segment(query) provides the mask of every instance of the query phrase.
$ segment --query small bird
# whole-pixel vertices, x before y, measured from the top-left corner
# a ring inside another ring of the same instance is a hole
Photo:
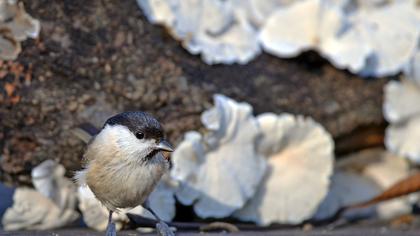
[[[157,225],[158,232],[162,235],[169,236],[174,235],[170,228],[156,215],[150,207],[147,199],[162,176],[169,168],[169,161],[161,152],[172,152],[173,148],[164,138],[163,130],[161,124],[153,117],[148,113],[137,111],[123,112],[108,119],[105,123],[101,131],[89,142],[83,158],[83,170],[77,172],[75,176],[76,181],[82,186],[87,185],[91,189],[95,196],[109,211],[109,215],[108,224],[106,232],[106,236],[115,236],[116,232],[115,225],[112,221],[112,214],[123,208],[133,208],[140,205],[152,213],[159,223]]]

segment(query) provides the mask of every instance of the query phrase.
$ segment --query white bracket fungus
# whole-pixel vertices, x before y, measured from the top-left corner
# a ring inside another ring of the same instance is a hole
[[[384,151],[379,161],[378,161],[367,166],[363,172],[364,175],[370,178],[376,182],[380,187],[382,191],[390,187],[400,181],[408,177],[410,174],[409,164],[406,159],[396,156]],[[382,219],[391,219],[405,214],[409,214],[412,209],[412,205],[410,201],[409,197],[402,197],[391,200],[382,203],[377,206],[377,215]]]
[[[211,217],[226,217],[230,215],[236,210],[244,206],[245,202],[253,196],[264,175],[266,168],[266,160],[256,151],[256,140],[260,133],[257,121],[253,116],[251,106],[246,103],[238,103],[231,99],[221,95],[214,95],[215,106],[202,114],[202,122],[209,132],[203,137],[198,132],[188,132],[183,140],[172,155],[173,165],[171,175],[181,183],[176,194],[181,203],[189,205],[193,204],[196,214],[202,218]]]
[[[280,223],[297,224],[311,217],[315,212],[318,206],[327,194],[334,160],[333,155],[333,141],[329,133],[320,125],[311,119],[287,114],[277,115],[269,113],[257,116],[262,132],[262,137],[258,144],[260,153],[267,157],[268,165],[268,170],[263,181],[254,197],[240,210],[235,213],[235,217],[247,221],[253,221],[260,225],[268,225],[272,223]]]
[[[416,163],[420,163],[420,147],[419,143],[420,137],[420,114],[411,118],[404,122],[396,124],[391,124],[386,130],[385,144],[387,148],[391,151],[400,155],[408,158],[412,161]]]
[[[16,59],[21,50],[20,42],[28,38],[37,38],[39,34],[40,28],[40,24],[38,20],[34,19],[26,13],[22,2],[17,3],[14,1],[0,0],[0,26],[1,30],[0,35],[0,58],[4,60],[11,60]]]
[[[420,114],[420,106],[418,106],[418,101],[420,101],[420,86],[418,86],[412,81],[404,79],[404,80],[400,82],[396,81],[391,81],[386,84],[384,90],[384,101],[383,108],[384,116],[388,122],[395,123],[404,122],[412,117]]]
[[[380,149],[370,149],[353,154],[338,161],[336,167],[336,172],[332,178],[332,184],[329,192],[315,215],[314,219],[321,220],[330,217],[336,213],[341,208],[367,201],[375,197],[399,181],[409,176],[410,172],[408,163],[405,159],[395,156],[384,150]],[[344,216],[349,218],[358,217],[376,216],[381,219],[390,219],[404,214],[408,214],[411,210],[411,199],[408,197],[401,197],[396,199],[390,200],[370,207],[350,210]]]
[[[420,163],[420,147],[419,143],[420,137],[420,107],[417,102],[420,101],[420,52],[418,51],[405,69],[405,77],[400,81],[391,81],[387,83],[384,89],[384,101],[383,108],[384,116],[390,124],[386,129],[385,144],[387,149],[401,156],[408,157],[412,162]]]
[[[51,160],[46,160],[34,168],[31,173],[32,177],[32,182],[36,190],[46,197],[50,199],[61,208],[75,209],[77,205],[77,201],[76,188],[75,184],[70,180],[65,177],[65,168],[61,165]]]
[[[367,59],[366,64],[361,73],[362,75],[375,76],[381,76],[394,75],[401,71],[413,56],[417,48],[420,37],[420,10],[415,1],[403,0],[398,1],[394,1],[374,9],[362,9],[355,15],[352,23],[359,24],[362,29],[362,33],[359,44],[365,43],[372,48],[372,53]],[[392,46],[388,45],[392,41]]]
[[[293,57],[304,51],[312,49],[316,50],[326,57],[337,67],[341,69],[348,69],[352,72],[368,76],[383,76],[395,74],[402,70],[405,65],[413,55],[416,49],[420,33],[420,15],[413,1],[397,1],[379,6],[372,7],[376,4],[356,4],[352,1],[346,1],[347,5],[339,1],[335,2],[330,0],[305,0],[297,2],[286,8],[281,8],[273,12],[260,32],[260,39],[265,50],[281,57]],[[349,5],[353,5],[353,11],[347,11]],[[389,46],[389,42],[393,42],[392,47]],[[293,27],[290,27],[291,22],[293,22]]]
[[[183,46],[192,54],[201,54],[204,61],[209,64],[222,63],[228,64],[237,63],[243,64],[248,62],[258,54],[260,50],[255,32],[244,16],[234,14],[234,7],[230,1],[210,0],[172,0],[168,1],[158,0],[137,0],[138,4],[143,10],[149,21],[156,23],[162,24],[169,28],[174,37],[182,41]]]
[[[204,61],[209,64],[218,63],[246,63],[260,53],[259,44],[267,51],[280,57],[293,57],[307,50],[316,50],[338,68],[343,69],[366,76],[383,76],[395,74],[402,70],[412,56],[417,46],[420,33],[420,12],[415,0],[386,1],[382,0],[343,0],[339,1],[329,0],[232,0],[228,1],[214,0],[136,0],[149,20],[154,23],[162,24],[169,28],[174,37],[181,40],[184,46],[190,53],[195,54],[201,53]],[[393,42],[391,48],[388,42]]]
[[[31,230],[43,230],[57,228],[65,226],[77,219],[79,215],[75,210],[66,208],[63,209],[56,205],[53,201],[36,191],[28,188],[17,188],[13,197],[13,206],[7,209],[3,217],[2,222],[5,230],[21,230],[26,229]]]
[[[150,22],[160,24],[167,25],[171,25],[175,20],[175,16],[172,9],[175,6],[171,3],[175,1],[159,0],[137,0],[137,3],[143,11]]]
[[[73,222],[80,216],[76,211],[77,198],[76,193],[76,186],[68,179],[64,177],[64,167],[51,160],[46,160],[32,170],[32,181],[37,191],[27,188],[17,188],[13,200],[13,206],[7,209],[2,221],[6,230],[33,229],[43,230],[61,227]]]
[[[297,0],[233,0],[233,5],[235,6],[234,10],[239,12],[239,14],[245,14],[249,22],[257,29],[258,29],[264,25],[266,20],[276,9],[285,7]]]
[[[307,0],[300,1],[286,8],[279,8],[270,15],[260,33],[260,40],[265,50],[281,57],[292,57],[296,56],[302,52],[320,46],[324,42],[326,37],[332,37],[340,28],[343,22],[341,9],[335,5],[330,6],[332,7],[322,5],[322,0]],[[293,22],[293,27],[290,27],[291,22]]]

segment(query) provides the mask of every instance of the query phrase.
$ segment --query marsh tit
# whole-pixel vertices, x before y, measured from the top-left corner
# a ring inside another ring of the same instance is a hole
[[[147,199],[164,173],[169,169],[169,162],[161,152],[172,152],[173,148],[164,138],[163,129],[159,122],[153,117],[145,112],[136,111],[134,112],[126,112],[113,116],[106,121],[102,129],[89,143],[85,152],[83,160],[83,170],[76,173],[75,178],[80,185],[87,185],[91,189],[95,196],[109,211],[109,218],[106,233],[107,236],[112,236],[116,235],[115,225],[112,221],[112,214],[122,208],[133,208],[140,205],[152,213],[159,222],[157,225],[158,231],[161,235],[169,236],[174,234],[164,222],[153,212],[148,203]]]

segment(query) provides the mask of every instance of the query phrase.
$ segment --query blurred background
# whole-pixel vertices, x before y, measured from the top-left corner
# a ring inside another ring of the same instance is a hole
[[[289,230],[306,231],[322,229],[332,224],[344,225],[346,229],[390,229],[408,233],[416,232],[420,224],[417,207],[420,184],[417,167],[420,159],[420,1],[411,0],[223,0],[27,1],[0,0],[0,217],[2,230],[50,230],[60,228],[89,228],[100,231],[105,230],[107,215],[90,191],[76,186],[71,179],[75,170],[80,170],[87,139],[79,128],[88,122],[99,129],[109,117],[123,111],[138,110],[149,112],[163,124],[167,138],[177,148],[171,157],[172,168],[153,193],[156,199],[152,206],[163,219],[172,223],[180,231],[232,231]],[[135,209],[115,215],[118,229],[145,229],[152,225],[143,209]],[[226,224],[212,225],[216,221]]]

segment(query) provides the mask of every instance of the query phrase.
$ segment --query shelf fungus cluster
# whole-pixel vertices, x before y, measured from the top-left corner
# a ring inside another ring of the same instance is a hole
[[[258,137],[261,133],[257,121],[253,115],[251,105],[244,103],[240,103],[221,95],[214,95],[215,106],[202,114],[202,121],[208,132],[203,136],[199,133],[194,131],[188,132],[183,140],[172,155],[173,165],[171,172],[172,177],[181,182],[176,194],[180,202],[187,205],[193,204],[197,215],[204,218],[209,217],[223,218],[229,216],[236,210],[242,208],[249,199],[254,196],[266,170],[266,161],[257,151],[255,144]]]
[[[192,54],[201,54],[204,61],[209,64],[220,63],[232,64],[233,62],[246,63],[259,54],[260,49],[256,36],[256,32],[244,16],[234,14],[235,4],[229,1],[198,0],[185,0],[169,1],[155,0],[149,1],[137,0],[138,4],[144,11],[149,21],[165,25],[173,36],[181,41],[184,47]]]
[[[394,155],[380,148],[376,148],[363,151],[349,155],[340,159],[336,164],[331,186],[327,196],[319,207],[314,217],[317,220],[323,220],[333,216],[339,209],[367,201],[375,197],[391,186],[399,181],[408,177],[411,173],[409,164],[406,159]],[[344,217],[348,219],[357,219],[371,217],[377,217],[381,219],[391,219],[406,214],[410,213],[416,197],[413,195],[408,197],[407,196],[401,197],[375,205],[369,207],[352,209],[345,212]]]
[[[296,3],[289,7],[275,12],[267,21],[266,25],[261,32],[261,42],[267,51],[281,57],[292,57],[308,49],[316,50],[338,68],[347,69],[352,72],[367,76],[384,76],[398,73],[409,61],[416,49],[418,43],[420,31],[420,11],[416,6],[414,1],[349,1],[313,0],[304,0]],[[291,21],[295,22],[292,29],[288,27]],[[387,45],[390,41],[394,42],[392,48]]]
[[[25,10],[22,2],[17,3],[13,0],[0,0],[0,59],[5,60],[12,60],[16,59],[21,50],[20,42],[25,40],[28,38],[37,38],[39,34],[40,30],[40,22],[29,15]]]
[[[420,146],[418,142],[420,139],[420,108],[418,105],[418,101],[420,101],[420,51],[418,51],[407,66],[401,81],[391,81],[387,83],[384,89],[384,97],[383,111],[385,118],[390,124],[386,129],[385,146],[391,151],[401,156],[406,157],[417,164],[420,163]]]
[[[204,61],[209,64],[220,63],[230,64],[235,63],[245,64],[259,54],[262,49],[274,55],[284,58],[294,57],[307,50],[314,50],[327,59],[335,66],[361,75],[378,77],[395,74],[401,71],[413,55],[418,43],[420,32],[420,8],[415,0],[390,1],[386,0],[300,0],[246,0],[242,1],[234,0],[186,0],[137,0],[150,22],[165,25],[173,36],[181,41],[184,47],[192,54],[201,54]],[[393,42],[392,48],[387,44]]]
[[[172,177],[179,181],[179,187],[175,194],[182,204],[192,205],[197,215],[204,218],[209,217],[214,217],[218,218],[232,216],[245,221],[251,221],[261,225],[268,225],[272,223],[285,223],[296,224],[310,218],[315,212],[318,206],[328,192],[329,180],[333,167],[333,142],[331,137],[321,126],[311,119],[287,114],[279,115],[268,113],[255,117],[249,104],[243,103],[238,103],[231,99],[221,95],[214,95],[215,106],[202,114],[202,121],[207,131],[204,135],[194,131],[188,132],[173,154],[173,168],[171,172]]]
[[[318,206],[327,194],[334,161],[333,154],[333,140],[323,127],[311,119],[287,114],[279,115],[268,113],[256,117],[261,128],[262,136],[257,145],[257,149],[266,159],[268,163],[268,169],[256,193],[243,208],[235,212],[234,216],[245,221],[253,221],[260,225],[268,225],[272,223],[280,223],[297,224],[312,217]]]
[[[78,219],[79,214],[76,210],[77,201],[76,186],[68,179],[64,177],[65,170],[64,167],[48,159],[32,170],[32,180],[35,189],[21,187],[16,189],[13,196],[13,205],[7,209],[2,219],[2,224],[5,230],[21,230],[26,229],[39,230],[43,230],[62,227],[73,223]]]

